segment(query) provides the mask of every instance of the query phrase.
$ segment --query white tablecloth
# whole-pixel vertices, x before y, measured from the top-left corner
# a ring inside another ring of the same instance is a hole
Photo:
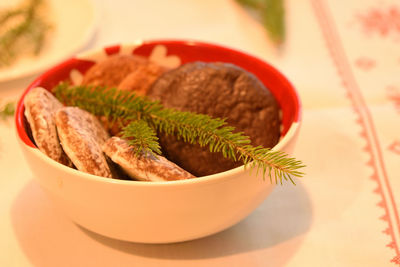
[[[100,0],[94,2],[102,13],[97,32],[85,49],[141,39],[188,38],[225,45],[245,51],[272,63],[288,77],[299,91],[303,104],[303,123],[294,156],[307,163],[306,176],[295,186],[288,184],[279,187],[245,220],[225,231],[209,237],[184,243],[161,245],[142,245],[109,239],[84,230],[69,220],[56,209],[32,177],[17,144],[12,119],[0,122],[0,266],[277,266],[400,266],[400,3],[394,0],[375,1],[371,0],[286,0],[287,35],[285,45],[277,51],[259,23],[232,0],[177,0],[129,1]],[[33,77],[29,77],[0,84],[0,100],[16,99]]]

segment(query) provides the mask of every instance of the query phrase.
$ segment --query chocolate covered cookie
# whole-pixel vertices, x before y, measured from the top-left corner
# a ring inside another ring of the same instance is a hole
[[[212,117],[225,118],[229,125],[235,127],[236,131],[244,132],[245,135],[249,136],[254,146],[260,145],[271,149],[280,139],[280,128],[279,107],[274,97],[266,87],[252,74],[234,65],[226,63],[214,63],[194,62],[183,65],[160,76],[149,90],[148,96],[153,99],[158,100],[166,107],[186,111],[207,114]],[[221,153],[211,153],[208,148],[185,143],[171,135],[160,135],[160,141],[163,151],[166,157],[196,176],[207,175],[225,171],[243,164],[240,162],[234,162],[223,157]]]

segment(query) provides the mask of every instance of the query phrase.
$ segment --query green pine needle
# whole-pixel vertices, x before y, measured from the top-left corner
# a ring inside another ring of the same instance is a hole
[[[283,180],[288,180],[294,183],[293,177],[302,177],[303,173],[299,170],[304,167],[301,161],[289,157],[286,153],[265,148],[260,146],[254,147],[250,144],[250,139],[241,132],[234,132],[234,127],[228,126],[224,119],[212,118],[207,115],[180,111],[163,107],[159,102],[150,100],[145,97],[139,96],[132,92],[106,88],[83,86],[70,86],[64,82],[54,88],[54,92],[57,98],[65,104],[71,106],[78,106],[98,116],[105,116],[111,121],[124,125],[128,124],[122,131],[123,138],[128,138],[137,151],[152,151],[159,154],[160,150],[156,131],[174,135],[186,142],[203,146],[208,146],[211,152],[221,152],[223,156],[234,161],[241,161],[245,166],[262,172],[263,178],[268,175],[271,181],[282,184]]]
[[[141,120],[136,120],[138,121],[133,121],[123,128],[122,133],[122,137],[128,140],[128,142],[136,151],[136,156],[140,156],[142,154],[150,154],[154,153],[161,154],[161,149],[159,144],[157,135],[154,129],[149,126],[145,121]]]

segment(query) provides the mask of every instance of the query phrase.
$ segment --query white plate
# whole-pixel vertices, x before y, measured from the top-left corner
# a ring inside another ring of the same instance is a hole
[[[13,65],[4,68],[0,68],[0,82],[9,81],[38,73],[52,66],[76,53],[86,45],[90,40],[94,32],[97,25],[99,15],[98,10],[92,0],[70,0],[66,1],[60,0],[47,0],[49,7],[48,20],[50,20],[52,27],[48,40],[40,54],[36,57],[32,56],[27,56],[19,58]],[[15,4],[19,1],[9,1]]]

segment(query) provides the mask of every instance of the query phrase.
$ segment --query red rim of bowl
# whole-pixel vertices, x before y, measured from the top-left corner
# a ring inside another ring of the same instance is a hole
[[[152,40],[148,41],[140,41],[135,49],[135,54],[148,55],[148,49],[157,45],[164,45],[168,47],[175,47],[175,49],[179,49],[179,47],[195,47],[206,48],[217,53],[222,51],[232,55],[235,60],[241,60],[245,57],[246,61],[255,64],[249,67],[251,68],[261,66],[269,71],[273,77],[277,79],[283,86],[291,89],[285,91],[285,99],[291,101],[291,118],[286,118],[292,122],[290,123],[300,122],[301,118],[301,104],[299,96],[294,87],[283,74],[274,67],[266,62],[258,58],[241,51],[223,46],[209,43],[187,40]],[[98,50],[92,50],[71,58],[55,66],[42,74],[31,83],[23,93],[20,98],[17,105],[15,119],[16,127],[19,138],[27,145],[30,147],[36,148],[36,147],[28,135],[25,124],[24,113],[24,106],[23,102],[25,96],[31,89],[41,85],[43,81],[50,79],[56,73],[62,72],[64,70],[70,70],[66,67],[73,65],[77,66],[84,61],[79,59],[82,55]],[[115,45],[103,48],[108,55],[118,53],[121,46],[124,46],[125,44]],[[282,104],[282,96],[277,95],[276,91],[270,90],[278,100],[279,103]],[[265,84],[263,77],[256,76]],[[52,82],[57,82],[60,80],[56,79]],[[250,72],[255,73],[247,68],[245,68]],[[91,66],[86,66],[85,69],[87,69]],[[182,64],[187,62],[183,60]],[[285,131],[289,130],[290,126]]]

